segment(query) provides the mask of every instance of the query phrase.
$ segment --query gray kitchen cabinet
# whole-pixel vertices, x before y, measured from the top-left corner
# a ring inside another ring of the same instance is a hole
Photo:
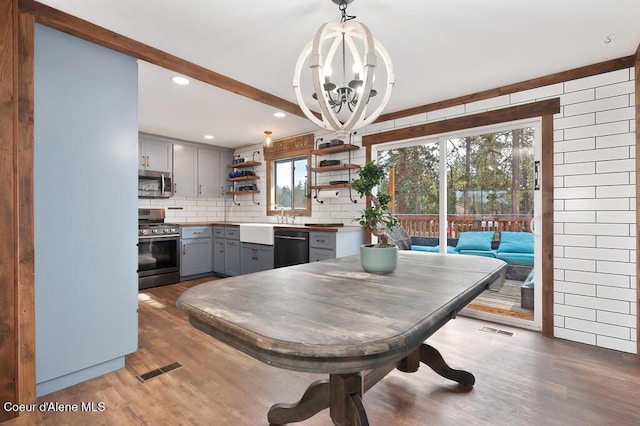
[[[197,196],[198,187],[196,170],[198,166],[197,153],[197,148],[189,145],[178,145],[174,145],[173,181],[174,185],[173,191],[176,196],[194,197]]]
[[[240,248],[241,251],[240,256],[240,266],[241,274],[245,274],[274,269],[274,250],[273,246],[242,242]]]
[[[143,134],[139,134],[138,138],[139,158],[138,169],[143,169],[157,171],[168,172],[172,172],[173,154],[172,143],[168,141],[148,135]]]
[[[359,254],[360,246],[364,241],[364,234],[361,229],[357,228],[347,232],[343,231],[335,232],[319,232],[315,231],[309,232],[309,262],[312,262],[341,257]]]
[[[213,270],[213,251],[212,230],[212,226],[201,226],[197,227],[181,227],[181,253],[180,274],[182,277],[195,275],[209,273]]]
[[[226,166],[220,165],[220,151],[199,148],[197,157],[198,165],[198,196],[205,197],[213,197],[218,198],[222,196],[224,190],[223,187],[223,181],[220,180],[222,166],[226,171]]]
[[[223,226],[215,226],[213,229],[213,252],[212,256],[213,266],[213,271],[219,275],[234,276],[240,274],[240,252],[239,227]]]
[[[196,144],[188,144],[175,142],[173,151],[174,196],[220,198],[223,194],[227,170],[226,161],[233,156],[233,151],[203,147]]]

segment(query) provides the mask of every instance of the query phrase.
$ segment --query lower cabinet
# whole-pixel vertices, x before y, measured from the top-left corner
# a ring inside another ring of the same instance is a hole
[[[309,232],[309,262],[313,262],[359,254],[360,246],[364,240],[364,234],[360,229],[355,231],[327,232]]]
[[[240,251],[239,228],[230,226],[215,226],[213,229],[213,251],[212,255],[213,271],[218,274],[229,276],[235,276],[240,274]]]
[[[240,270],[241,274],[246,274],[273,269],[274,265],[274,253],[273,246],[242,242],[240,248],[241,251],[240,256]]]
[[[180,275],[184,277],[193,275],[209,273],[213,270],[212,243],[211,226],[204,226],[200,227],[181,227],[181,247],[180,270]]]

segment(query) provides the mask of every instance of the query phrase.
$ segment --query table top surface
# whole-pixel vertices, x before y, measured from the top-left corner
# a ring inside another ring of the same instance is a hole
[[[217,280],[198,285],[184,292],[177,301],[178,307],[187,312],[194,326],[264,362],[292,370],[329,373],[342,373],[374,368],[399,359],[415,348],[478,295],[502,273],[507,264],[497,259],[460,255],[446,255],[400,251],[397,270],[387,275],[368,274],[362,270],[359,256],[346,257]]]

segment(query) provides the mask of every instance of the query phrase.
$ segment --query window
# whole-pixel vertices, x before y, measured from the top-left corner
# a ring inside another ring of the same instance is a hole
[[[277,211],[278,209],[295,211],[306,210],[307,206],[307,195],[308,191],[307,184],[307,177],[308,173],[306,156],[288,159],[280,160],[274,162],[274,207]]]
[[[278,215],[282,213],[293,216],[311,216],[311,199],[308,195],[311,183],[310,177],[311,157],[311,151],[314,145],[314,138],[313,133],[274,141],[273,146],[265,149],[264,154],[267,163],[267,196],[266,215]]]

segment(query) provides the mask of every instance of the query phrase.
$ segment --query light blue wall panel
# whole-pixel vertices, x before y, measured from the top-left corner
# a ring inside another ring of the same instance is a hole
[[[37,24],[35,30],[35,150],[34,154],[36,370],[37,394],[42,395],[123,365],[123,356],[137,349],[137,63],[135,59]]]

